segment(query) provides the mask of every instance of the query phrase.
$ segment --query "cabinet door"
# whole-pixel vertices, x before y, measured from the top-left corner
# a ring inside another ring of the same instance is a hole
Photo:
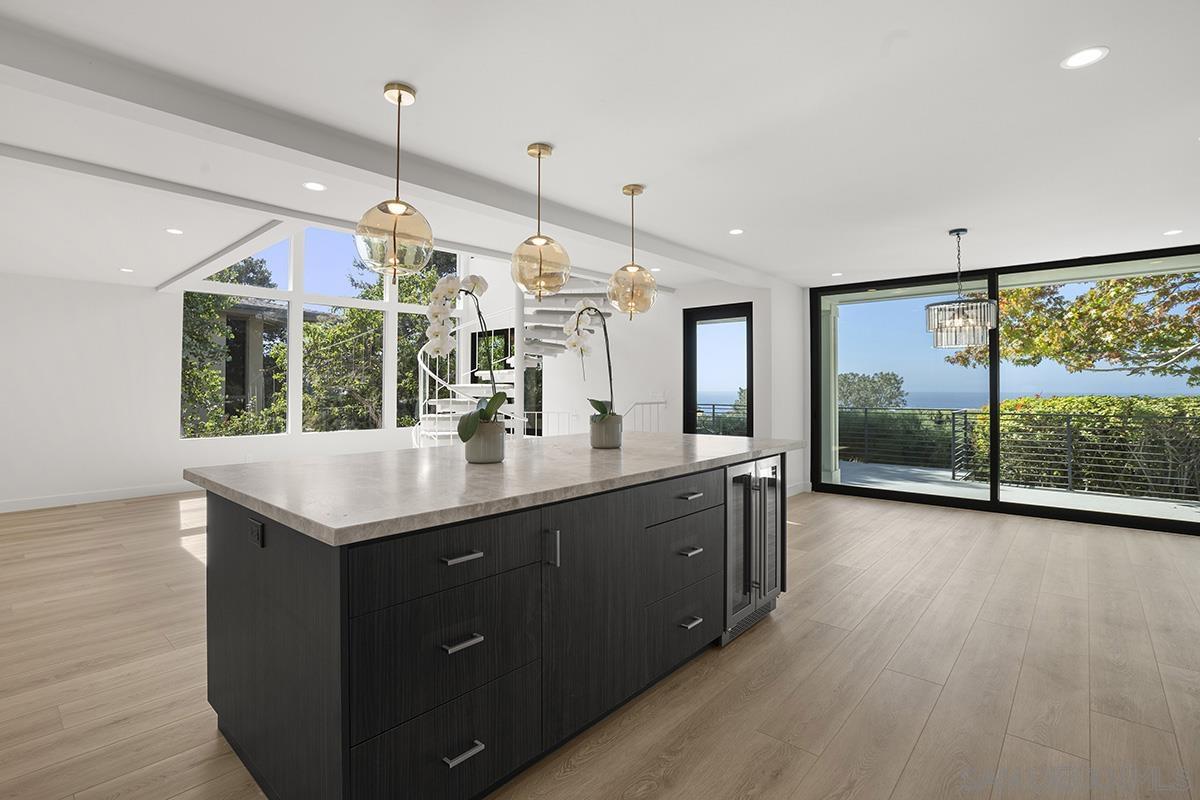
[[[758,605],[762,605],[778,595],[781,591],[783,562],[786,555],[783,550],[785,517],[783,506],[784,498],[781,458],[777,456],[756,462],[756,467],[760,512],[761,561]]]
[[[621,703],[639,689],[639,665],[641,661],[640,610],[636,588],[635,534],[640,533],[641,515],[625,490],[549,506],[543,512],[547,558],[543,573],[543,691],[544,745],[551,748]]]
[[[758,579],[755,566],[754,532],[756,528],[757,514],[756,509],[758,492],[752,491],[755,480],[754,463],[748,463],[727,468],[726,515],[726,600],[725,629],[731,629],[745,616],[754,611],[756,593],[754,584]]]

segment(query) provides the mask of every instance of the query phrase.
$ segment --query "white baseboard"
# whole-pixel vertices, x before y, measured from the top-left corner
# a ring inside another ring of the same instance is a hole
[[[0,513],[57,507],[166,494],[170,494],[200,490],[193,484],[182,480],[168,484],[129,487],[88,492],[6,500],[0,500]]]
[[[793,496],[801,493],[810,492],[812,488],[812,483],[807,481],[790,484],[787,487],[787,496]]]

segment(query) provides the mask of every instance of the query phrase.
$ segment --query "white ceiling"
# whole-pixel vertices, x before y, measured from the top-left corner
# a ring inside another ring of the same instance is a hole
[[[452,171],[459,185],[486,187],[464,205],[430,191],[451,210],[433,225],[469,242],[476,224],[495,227],[480,236],[497,242],[524,224],[512,212],[531,187],[534,165],[523,153],[526,142],[545,139],[558,147],[544,174],[549,213],[592,237],[597,258],[608,258],[627,210],[619,186],[636,179],[649,185],[637,211],[650,246],[673,266],[689,260],[710,275],[744,266],[809,285],[942,271],[953,263],[949,227],[970,227],[964,246],[967,266],[1001,265],[1200,242],[1200,110],[1193,83],[1200,70],[1200,4],[1190,0],[1076,0],[949,4],[943,2],[785,3],[508,2],[308,4],[302,11],[280,0],[186,4],[126,0],[120,6],[76,0],[6,0],[9,20],[139,63],[165,82],[180,77],[235,99],[248,114],[286,112],[347,137],[389,143],[392,107],[379,98],[383,81],[405,79],[418,87],[419,103],[405,112],[405,151]],[[330,193],[308,196],[296,187],[320,163],[304,153],[267,152],[239,140],[200,136],[142,117],[133,133],[130,114],[81,128],[78,116],[43,109],[0,117],[0,139],[320,214],[355,216],[365,194],[388,185],[344,164],[329,166]],[[1110,46],[1110,58],[1091,68],[1064,72],[1057,62],[1092,43]],[[34,84],[11,81],[7,92],[37,93]],[[236,129],[236,110],[211,124]],[[495,186],[516,188],[503,203]]]

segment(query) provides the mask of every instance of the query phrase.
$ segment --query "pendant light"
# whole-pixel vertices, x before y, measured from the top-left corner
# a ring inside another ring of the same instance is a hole
[[[552,155],[553,147],[545,143],[533,143],[527,146],[527,154],[537,160],[537,226],[536,233],[523,241],[513,252],[511,266],[512,279],[527,293],[534,295],[539,302],[544,296],[556,294],[568,282],[570,275],[570,260],[564,248],[552,238],[543,234],[541,230],[541,170],[542,160]]]
[[[647,312],[654,303],[657,295],[656,282],[650,271],[635,262],[635,249],[634,198],[644,192],[644,184],[628,184],[623,187],[622,193],[630,198],[630,235],[631,257],[629,263],[617,269],[609,280],[607,295],[610,304],[619,311],[628,314],[631,320],[634,314]]]
[[[949,235],[956,237],[957,265],[957,296],[956,300],[929,304],[925,307],[928,332],[933,333],[933,347],[937,349],[959,349],[972,346],[986,346],[989,342],[989,331],[996,329],[998,316],[996,302],[988,299],[966,299],[963,294],[961,273],[962,269],[961,239],[968,231],[964,227],[949,230]]]
[[[400,108],[415,103],[415,91],[411,86],[401,83],[387,83],[384,92],[385,98],[396,105],[396,167],[394,196],[370,208],[362,216],[354,233],[355,244],[360,258],[371,269],[383,275],[390,275],[394,284],[398,275],[418,272],[427,265],[432,255],[434,246],[431,228],[425,217],[410,203],[400,197]]]

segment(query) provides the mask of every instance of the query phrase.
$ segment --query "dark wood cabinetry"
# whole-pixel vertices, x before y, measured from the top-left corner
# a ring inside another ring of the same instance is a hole
[[[635,536],[641,533],[641,521],[634,506],[612,493],[547,507],[542,515],[547,537],[547,568],[544,572],[544,647],[543,676],[544,746],[551,747],[621,703],[640,686],[636,658],[630,658],[639,646],[636,633],[640,608],[632,580],[636,567]]]
[[[759,465],[717,469],[447,527],[340,547],[329,546],[209,493],[209,616],[210,700],[228,738],[271,800],[474,797],[613,709],[723,635],[733,589],[745,589],[750,610],[781,589],[782,522],[779,507],[761,499],[781,489],[782,472],[768,473]],[[777,530],[773,538],[728,542],[737,519]]]

